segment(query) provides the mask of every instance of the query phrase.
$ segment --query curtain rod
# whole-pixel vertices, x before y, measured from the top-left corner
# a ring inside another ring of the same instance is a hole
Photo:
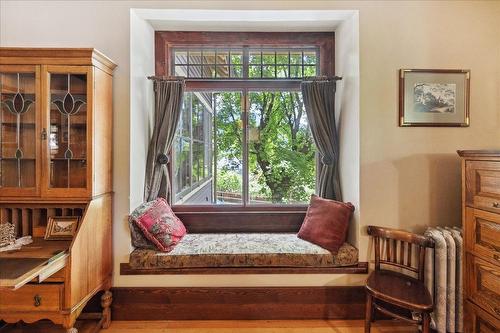
[[[148,76],[147,79],[157,81],[184,81],[185,79],[185,77],[181,76]]]
[[[305,77],[303,81],[338,81],[342,80],[342,77],[336,76],[314,76],[312,77]]]

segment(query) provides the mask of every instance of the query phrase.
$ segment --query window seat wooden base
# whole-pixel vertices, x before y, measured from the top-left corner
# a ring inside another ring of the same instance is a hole
[[[240,233],[236,234],[189,234],[169,253],[160,252],[153,249],[136,249],[131,253],[129,263],[121,264],[121,275],[138,274],[284,274],[297,273],[344,274],[363,274],[367,272],[367,263],[358,263],[358,250],[348,243],[344,243],[337,253],[330,252],[320,247],[298,238],[295,233]]]

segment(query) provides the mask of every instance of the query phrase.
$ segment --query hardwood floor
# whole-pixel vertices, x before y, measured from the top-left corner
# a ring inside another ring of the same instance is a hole
[[[220,333],[231,333],[235,332],[242,333],[354,333],[364,333],[364,323],[360,320],[352,320],[344,321],[336,320],[332,321],[322,320],[288,320],[284,321],[278,320],[267,321],[262,320],[260,321],[113,321],[110,328],[105,330],[101,330],[100,333]],[[371,333],[415,333],[419,331],[415,327],[411,327],[396,321],[380,321],[373,324]],[[47,323],[43,323],[32,326],[12,326],[9,328],[0,329],[0,333],[63,333],[66,331],[56,327]],[[85,325],[79,324],[79,333],[88,333],[92,332],[91,325]]]
[[[115,321],[107,331],[102,330],[101,333],[164,333],[168,332],[185,333],[232,333],[236,331],[239,333],[301,333],[305,332],[310,333],[364,333],[364,322],[360,320],[343,321],[311,320],[289,320],[283,321],[277,320],[265,321],[151,321],[147,322],[137,321]],[[372,333],[413,333],[418,332],[416,328],[406,326],[399,322],[380,322],[373,325]]]

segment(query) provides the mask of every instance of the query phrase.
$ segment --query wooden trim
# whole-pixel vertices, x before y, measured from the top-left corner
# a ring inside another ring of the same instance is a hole
[[[93,48],[35,48],[13,47],[0,47],[0,64],[30,64],[53,65],[93,65],[111,74],[117,65],[109,58],[99,51]]]
[[[262,287],[210,288],[202,287],[180,288],[157,287],[145,288],[112,288],[114,302],[112,306],[113,320],[239,320],[334,319],[359,319],[364,318],[364,312],[365,292],[362,286],[341,286],[337,287]]]
[[[368,262],[359,262],[358,265],[343,267],[212,267],[190,268],[146,269],[139,269],[130,267],[129,263],[120,263],[120,275],[207,275],[230,274],[368,274]]]
[[[482,157],[490,157],[499,158],[500,156],[500,150],[457,150],[458,155],[461,157],[467,158]]]

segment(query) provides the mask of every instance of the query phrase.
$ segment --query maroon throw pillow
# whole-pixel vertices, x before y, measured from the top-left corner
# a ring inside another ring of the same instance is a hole
[[[145,237],[150,241],[160,250],[166,252],[171,251],[182,239],[186,233],[185,227],[178,217],[174,213],[166,200],[162,198],[159,198],[153,201],[147,202],[138,207],[131,215],[130,218],[133,222],[142,232]]]
[[[305,218],[297,236],[302,239],[322,247],[332,252],[337,252],[346,239],[350,219],[355,207],[350,202],[346,203],[322,198],[316,195],[312,195],[308,209]]]

